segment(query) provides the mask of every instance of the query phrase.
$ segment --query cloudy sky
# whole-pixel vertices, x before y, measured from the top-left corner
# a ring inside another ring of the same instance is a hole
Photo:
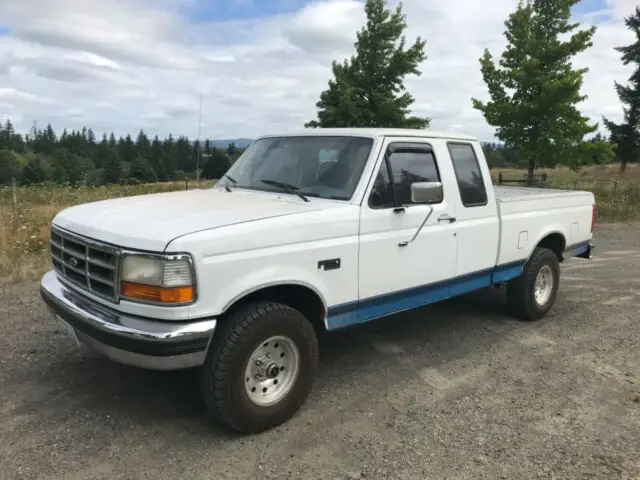
[[[57,131],[88,126],[97,132],[136,133],[142,128],[149,133],[197,136],[199,97],[203,97],[202,138],[251,137],[280,130],[298,129],[315,116],[315,104],[330,75],[331,60],[351,55],[356,32],[364,21],[363,2],[351,0],[0,0],[0,118],[10,117],[18,130],[25,131],[35,120],[41,125],[50,122]],[[504,45],[503,22],[517,4],[517,0],[404,0],[409,42],[419,35],[427,40],[427,55],[420,77],[408,77],[406,84],[416,99],[414,112],[432,117],[432,130],[463,131],[491,141],[494,131],[471,106],[471,96],[487,98],[477,62],[486,46],[497,56]],[[598,122],[603,114],[619,120],[622,112],[613,87],[613,80],[626,81],[629,74],[613,47],[633,40],[622,19],[631,13],[638,0],[583,0],[573,12],[578,21],[599,26],[591,49],[576,60],[577,65],[590,67],[583,90],[589,97],[580,108]]]

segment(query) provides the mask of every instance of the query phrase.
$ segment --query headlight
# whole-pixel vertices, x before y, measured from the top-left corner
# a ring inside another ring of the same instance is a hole
[[[125,255],[121,264],[120,283],[120,293],[122,297],[133,300],[139,300],[163,304],[184,304],[193,302],[195,298],[195,279],[190,258],[184,255],[166,256],[140,255]]]

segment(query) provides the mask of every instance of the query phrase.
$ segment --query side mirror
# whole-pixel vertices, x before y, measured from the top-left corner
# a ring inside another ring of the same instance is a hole
[[[419,203],[436,204],[443,201],[443,190],[441,182],[416,182],[411,184],[411,199],[413,203]]]

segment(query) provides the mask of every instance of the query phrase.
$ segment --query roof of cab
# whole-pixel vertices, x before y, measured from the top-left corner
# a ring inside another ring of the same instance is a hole
[[[300,130],[293,132],[263,135],[257,138],[279,136],[318,135],[359,136],[363,136],[376,138],[383,137],[412,137],[431,138],[454,139],[473,141],[477,141],[477,137],[455,132],[438,132],[427,129],[375,128],[307,128],[309,129]]]

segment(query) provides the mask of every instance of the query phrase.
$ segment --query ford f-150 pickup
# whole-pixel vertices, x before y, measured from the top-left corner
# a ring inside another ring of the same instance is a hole
[[[480,142],[462,134],[439,134],[426,129],[314,129],[257,138],[212,188],[113,199],[75,206],[58,212],[51,225],[52,269],[41,279],[41,296],[71,338],[115,361],[143,368],[164,370],[194,368],[207,411],[217,420],[245,433],[264,431],[288,420],[298,411],[311,389],[318,362],[317,334],[366,322],[492,286],[506,286],[508,306],[514,315],[528,321],[542,318],[554,304],[559,285],[559,264],[570,257],[590,258],[595,220],[595,197],[589,192],[493,186]]]

